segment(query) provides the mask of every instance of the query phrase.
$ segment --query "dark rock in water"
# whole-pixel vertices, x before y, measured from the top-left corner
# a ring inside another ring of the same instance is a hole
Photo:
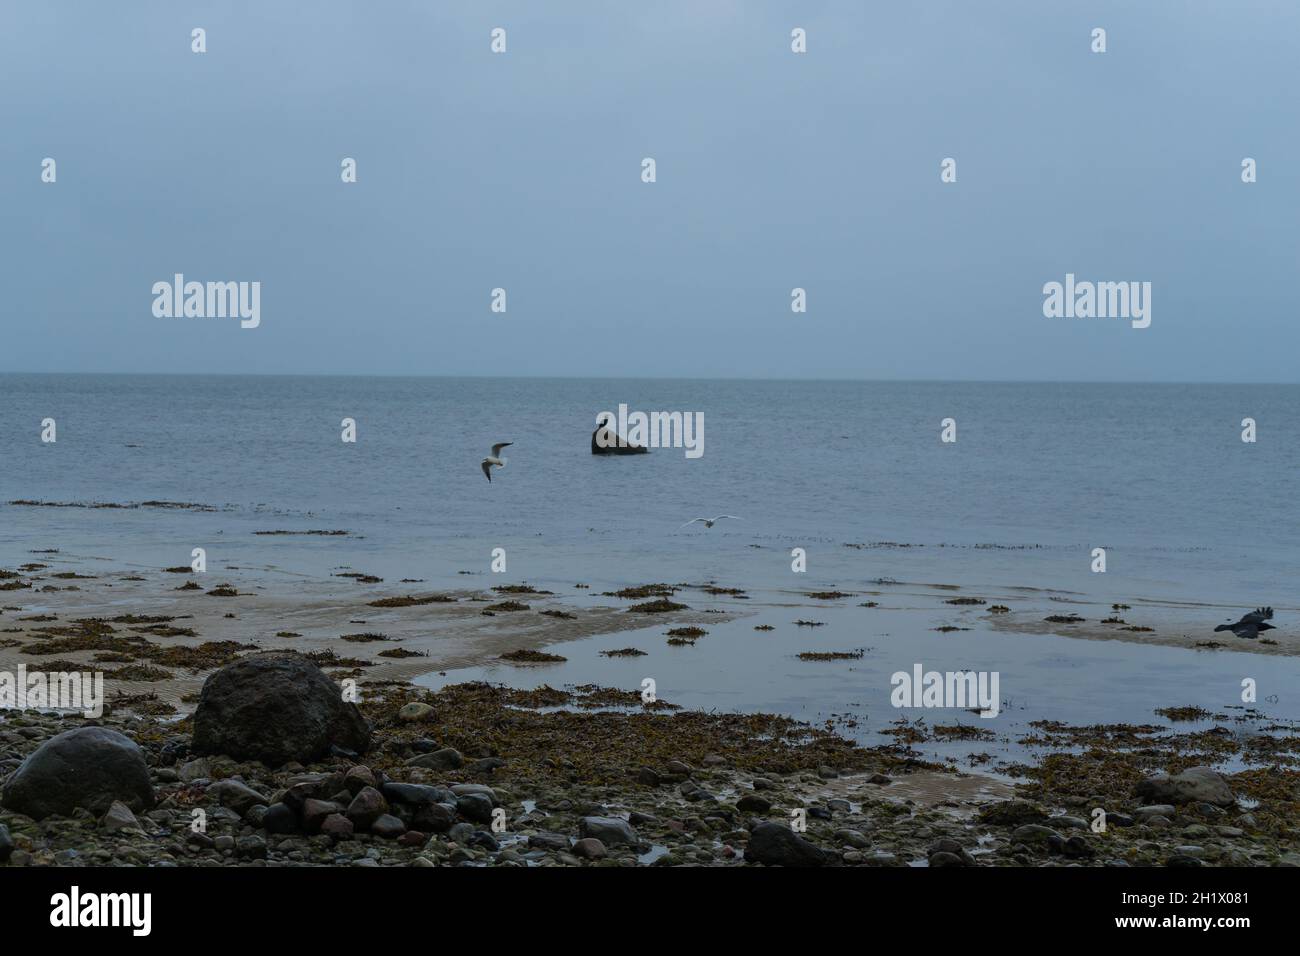
[[[493,852],[499,851],[499,843],[492,834],[486,831],[478,830],[471,835],[468,841],[468,846],[484,849]]]
[[[831,855],[793,832],[788,825],[764,822],[754,827],[744,854],[745,861],[782,866],[820,866],[831,862]]]
[[[1200,766],[1187,769],[1175,775],[1159,774],[1139,782],[1135,789],[1135,795],[1154,804],[1169,804],[1178,805],[1203,802],[1218,806],[1231,806],[1236,801],[1225,778],[1211,768]]]
[[[355,705],[344,701],[339,687],[309,660],[295,654],[264,654],[233,661],[210,676],[205,682],[194,717],[193,749],[198,753],[227,755],[239,760],[256,760],[275,768],[291,761],[307,764],[329,753],[335,745],[350,751],[364,752],[370,743],[370,727]]]
[[[616,817],[606,817],[588,816],[582,818],[579,825],[580,838],[594,838],[600,840],[606,847],[614,845],[639,845],[640,837],[628,822]]]
[[[8,829],[4,824],[0,824],[0,863],[6,862],[14,849],[14,845]]]
[[[618,434],[616,430],[606,425],[596,427],[591,436],[591,454],[596,455],[620,455],[648,453],[648,449],[643,446],[631,443]]]
[[[296,832],[299,828],[297,816],[293,809],[284,802],[274,804],[267,808],[262,820],[262,826],[268,833],[277,834],[290,834]]]
[[[117,800],[136,812],[153,808],[155,797],[143,753],[131,739],[116,731],[104,727],[88,726],[61,733],[48,740],[26,758],[5,784],[0,800],[7,809],[39,819],[55,814],[70,816],[76,808],[81,807],[100,817]]]
[[[962,857],[953,853],[945,851],[939,851],[930,855],[928,859],[929,866],[934,868],[953,867],[960,867],[969,865]]]

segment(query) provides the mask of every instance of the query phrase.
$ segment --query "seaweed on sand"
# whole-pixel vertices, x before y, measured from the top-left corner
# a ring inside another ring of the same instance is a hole
[[[483,611],[490,611],[494,613],[503,612],[517,612],[530,610],[530,606],[519,601],[508,600],[487,606]]]
[[[663,583],[656,583],[621,589],[614,592],[603,592],[604,596],[612,596],[627,599],[640,599],[652,597],[668,598],[675,593],[679,588]]]
[[[362,668],[373,666],[373,662],[352,658],[340,657],[331,649],[322,649],[303,654],[308,659],[320,667]]]
[[[420,652],[402,648],[392,648],[379,652],[377,656],[384,658],[397,659],[403,659],[415,657],[428,657],[427,652]]]
[[[865,655],[863,650],[845,652],[801,652],[796,655],[799,660],[823,662],[842,660],[859,660]]]
[[[136,663],[123,666],[114,670],[105,671],[104,676],[115,680],[141,682],[154,682],[171,679],[174,675],[167,670],[149,665]]]
[[[421,597],[409,596],[403,596],[384,598],[369,602],[367,606],[382,608],[390,608],[427,605],[437,603],[455,603],[456,599],[450,596],[438,594]]]
[[[566,657],[528,649],[519,649],[502,654],[499,659],[512,663],[555,663],[567,661]]]
[[[693,640],[706,635],[708,633],[705,629],[695,626],[685,626],[671,629],[667,632],[667,636],[671,637],[686,638]]]
[[[662,598],[657,600],[634,605],[627,609],[629,613],[666,613],[689,608],[685,605]]]

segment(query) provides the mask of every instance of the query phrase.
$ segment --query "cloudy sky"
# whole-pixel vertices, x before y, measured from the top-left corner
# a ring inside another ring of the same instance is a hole
[[[1299,382],[1296,284],[1300,259],[1300,7],[1290,2],[859,2],[468,0],[285,3],[8,0],[0,9],[0,71],[8,93],[0,110],[0,234],[4,371],[449,374]],[[236,320],[156,319],[151,287],[178,272],[193,280],[262,282],[261,327],[241,330]],[[1042,286],[1070,272],[1082,280],[1152,282],[1152,324],[1044,318]],[[790,312],[791,288],[807,289],[808,313]],[[342,158],[357,159],[358,183],[340,182]],[[1242,158],[1258,160],[1258,183],[1241,183]],[[507,313],[489,311],[492,288],[507,289]],[[790,52],[792,28],[807,30],[808,53]],[[1090,52],[1092,28],[1106,28],[1108,52]],[[489,51],[492,28],[507,30],[507,53]],[[939,181],[943,158],[957,159],[957,183]],[[207,53],[190,52],[193,27],[207,30]],[[57,183],[41,183],[43,158],[57,160]],[[655,158],[658,182],[641,182],[642,158]]]

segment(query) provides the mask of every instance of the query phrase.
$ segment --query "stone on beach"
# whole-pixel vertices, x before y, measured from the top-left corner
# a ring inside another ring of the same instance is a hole
[[[433,711],[433,707],[425,703],[419,702],[412,702],[405,705],[399,710],[397,715],[398,719],[404,722],[415,722],[424,718]]]
[[[294,760],[307,764],[328,754],[332,746],[359,753],[368,748],[372,731],[355,704],[344,701],[339,687],[310,660],[295,654],[274,653],[243,658],[221,668],[205,681],[194,717],[193,747],[196,753],[224,754],[239,760],[256,760],[274,768]]]
[[[366,830],[380,817],[388,812],[388,803],[380,792],[372,787],[366,787],[357,793],[348,807],[346,813],[347,817],[357,829]]]
[[[245,814],[256,805],[267,805],[272,802],[257,791],[237,780],[227,779],[215,782],[207,788],[207,796],[215,798],[220,805],[230,807],[240,814]]]
[[[119,801],[114,801],[100,821],[100,825],[106,830],[111,831],[130,829],[140,830],[141,828],[138,820],[129,807]]]
[[[619,818],[588,816],[582,818],[579,825],[580,838],[595,838],[606,846],[615,845],[637,845],[641,842],[639,836],[629,823]]]
[[[443,748],[432,753],[422,754],[407,761],[406,766],[437,770],[445,770],[458,769],[463,764],[463,758],[459,751],[452,748]]]
[[[107,811],[114,801],[119,801],[135,812],[154,806],[155,798],[143,752],[132,740],[119,732],[104,727],[88,726],[61,733],[48,740],[26,758],[5,783],[0,800],[6,808],[39,820],[54,814],[69,816],[79,807],[98,815]]]
[[[606,847],[598,838],[584,838],[575,842],[572,848],[573,854],[578,857],[595,860],[605,858],[608,854]]]
[[[1189,803],[1208,803],[1222,808],[1235,804],[1235,798],[1225,778],[1209,767],[1199,766],[1190,768],[1173,775],[1159,774],[1139,782],[1135,789],[1135,795],[1151,802],[1178,805]]]
[[[793,832],[787,824],[761,823],[753,828],[744,855],[746,861],[771,865],[807,867],[824,865],[831,862],[832,855]]]

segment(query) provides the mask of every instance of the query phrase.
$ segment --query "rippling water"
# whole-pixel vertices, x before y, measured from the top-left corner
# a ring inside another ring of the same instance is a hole
[[[486,570],[492,548],[506,547],[511,578],[620,583],[712,577],[740,584],[792,585],[789,548],[808,549],[808,583],[845,585],[876,577],[1009,583],[1090,591],[1112,587],[1170,599],[1277,602],[1300,568],[1300,531],[1295,504],[1300,474],[1300,387],[729,381],[5,375],[0,377],[0,499],[126,503],[155,499],[211,505],[217,512],[0,507],[0,546],[7,552],[48,545],[156,565],[181,563],[200,544],[217,560],[319,573],[345,563],[376,573],[438,578],[462,569]],[[704,412],[706,453],[695,461],[673,448],[642,456],[593,458],[588,441],[597,413],[621,403],[634,409]],[[495,441],[511,441],[508,466],[489,485],[478,466]],[[346,529],[343,538],[253,536],[255,530]],[[726,512],[745,520],[679,533],[687,518]],[[1089,551],[1108,548],[1107,575],[1089,573]],[[1240,421],[1249,415],[1258,421],[1259,442],[1242,443]],[[358,443],[340,442],[340,421],[349,416],[358,422]],[[40,422],[57,419],[58,443],[39,441]],[[940,421],[957,420],[957,443],[940,443]],[[857,550],[844,545],[885,541],[913,547]]]

